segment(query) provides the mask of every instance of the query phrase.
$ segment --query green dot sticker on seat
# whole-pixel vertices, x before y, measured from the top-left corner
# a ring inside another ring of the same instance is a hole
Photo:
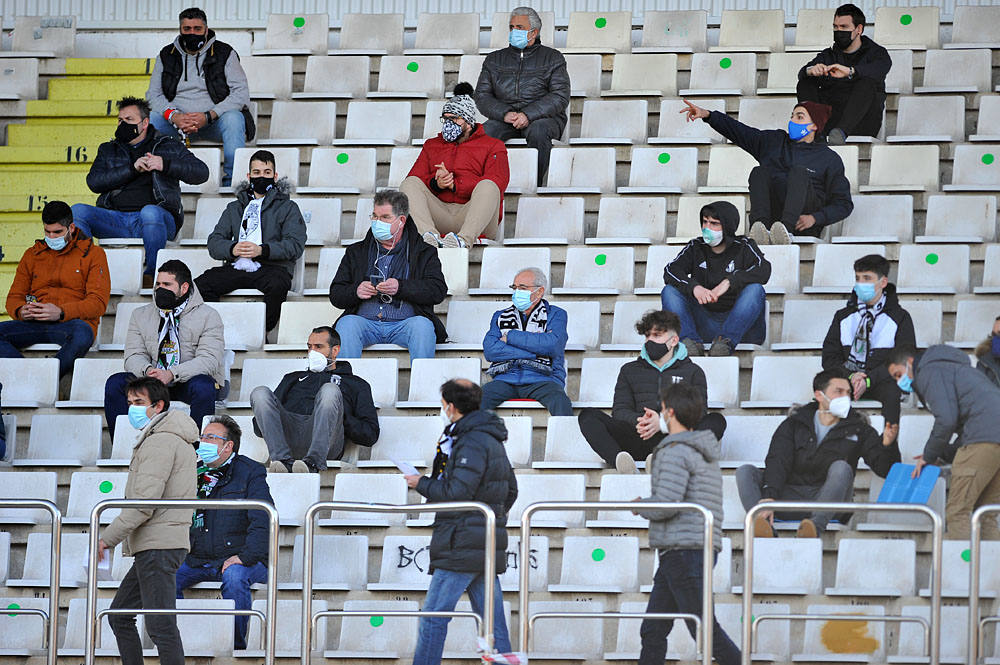
[[[732,66],[732,62],[731,58],[725,57],[720,60],[719,63],[720,68],[724,69],[728,69]]]
[[[993,164],[995,160],[995,156],[991,153],[986,153],[982,155],[981,160],[983,164],[988,165]]]
[[[935,265],[939,260],[939,256],[935,253],[928,253],[925,258],[926,262],[930,265]]]
[[[963,561],[968,562],[971,560],[971,550],[969,549],[965,549],[961,552],[960,556]]]
[[[16,603],[10,603],[7,607],[7,609],[21,609],[20,605]],[[8,616],[13,617],[15,617],[19,615],[17,614],[8,614]]]
[[[99,484],[98,488],[101,493],[108,494],[113,490],[114,486],[112,482],[105,480]]]
[[[603,17],[595,19],[595,27],[599,29],[605,28],[607,24],[607,19]]]
[[[376,628],[382,626],[384,622],[384,617],[380,616],[372,616],[369,621],[371,626]]]
[[[607,254],[597,254],[594,260],[596,265],[602,266],[606,264],[607,260]]]
[[[592,552],[591,557],[595,562],[599,562],[604,560],[606,556],[606,551],[600,548],[595,548]]]
[[[346,153],[339,153],[336,157],[337,163],[342,164],[347,163],[349,159],[349,155]]]
[[[666,152],[658,154],[658,159],[659,163],[664,164],[668,163],[671,158],[670,154]]]
[[[907,26],[911,24],[913,20],[912,15],[908,14],[904,14],[900,16],[900,23],[905,26]]]
[[[408,63],[406,67],[407,70],[411,72],[417,72],[419,68],[419,64],[415,61],[411,61],[413,62]]]
[[[305,19],[302,17],[297,17],[293,19],[293,26],[296,28],[302,28],[305,24]]]
[[[755,615],[751,615],[751,621],[752,623],[755,619]],[[743,621],[743,616],[741,616],[740,618],[740,622],[742,625]]]

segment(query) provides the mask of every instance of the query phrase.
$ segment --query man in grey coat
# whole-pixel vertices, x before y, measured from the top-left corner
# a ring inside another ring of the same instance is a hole
[[[297,204],[289,198],[289,186],[286,179],[278,179],[273,152],[258,149],[250,158],[247,179],[236,188],[236,199],[227,206],[207,242],[209,254],[215,259],[226,261],[225,265],[209,269],[194,281],[206,303],[219,301],[221,296],[241,288],[257,289],[263,292],[266,306],[266,329],[270,331],[277,325],[282,305],[291,286],[296,261],[303,255],[306,238],[305,223]]]
[[[509,46],[486,55],[476,89],[475,96],[476,107],[489,119],[483,125],[488,135],[503,141],[518,137],[525,138],[528,146],[538,150],[538,185],[542,184],[548,167],[552,141],[560,137],[568,121],[567,112],[570,95],[570,81],[564,57],[558,50],[540,44],[541,19],[535,10],[529,7],[517,7],[511,12]]]
[[[896,347],[887,360],[889,373],[903,392],[914,392],[934,416],[934,424],[921,455],[916,456],[916,467],[912,477],[917,477],[925,464],[953,463],[946,507],[946,537],[950,539],[969,539],[972,512],[981,505],[1000,503],[1000,391],[986,375],[973,368],[965,352],[946,345],[934,345],[921,354],[913,347]],[[985,539],[1000,540],[1000,530],[994,516],[982,521],[982,534]]]

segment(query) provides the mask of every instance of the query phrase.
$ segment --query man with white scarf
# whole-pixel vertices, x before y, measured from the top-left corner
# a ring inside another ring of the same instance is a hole
[[[481,409],[492,410],[505,401],[515,399],[536,400],[548,409],[550,414],[556,416],[573,416],[571,403],[566,393],[565,349],[567,341],[567,315],[565,311],[543,299],[547,285],[546,274],[538,268],[525,268],[517,273],[512,284],[512,305],[493,314],[490,328],[483,341],[484,356],[491,364],[487,372],[494,380],[483,385]]]
[[[189,268],[180,260],[170,260],[160,266],[156,276],[153,302],[136,309],[130,319],[125,345],[124,372],[111,375],[105,385],[105,412],[110,432],[113,439],[117,417],[128,412],[126,387],[134,378],[144,376],[154,377],[168,387],[171,399],[189,404],[191,417],[198,425],[206,415],[214,415],[218,391],[225,381],[223,364],[224,348],[224,327],[219,313],[206,304],[192,280]]]

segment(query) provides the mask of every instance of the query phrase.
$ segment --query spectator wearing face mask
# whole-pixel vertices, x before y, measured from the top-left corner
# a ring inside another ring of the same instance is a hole
[[[977,361],[976,367],[982,372],[996,385],[1000,388],[1000,316],[994,322],[991,334],[976,347],[975,354]]]
[[[273,391],[268,386],[258,386],[252,391],[250,401],[254,416],[254,430],[266,442],[271,460],[269,471],[273,473],[317,473],[326,469],[327,459],[340,459],[343,454],[346,440],[370,448],[379,438],[379,423],[369,384],[362,378],[354,375],[350,363],[336,360],[341,349],[341,337],[330,326],[321,326],[313,329],[307,340],[307,369],[286,374]]]
[[[215,228],[208,238],[208,252],[214,259],[226,261],[225,265],[209,269],[194,281],[206,302],[217,302],[223,295],[242,288],[257,289],[263,292],[266,306],[266,329],[270,331],[277,326],[282,305],[291,286],[295,263],[303,254],[306,238],[305,223],[297,204],[289,199],[289,184],[285,178],[277,179],[274,154],[265,150],[258,150],[249,159],[248,180],[236,187],[236,199],[227,206]]]
[[[482,387],[483,398],[480,408],[491,411],[505,401],[513,399],[525,399],[538,400],[553,416],[572,416],[572,406],[565,390],[565,348],[567,341],[567,313],[544,299],[547,283],[545,273],[538,268],[526,268],[516,273],[512,286],[512,305],[495,313],[483,342],[484,357],[492,363],[487,372],[493,379]]]
[[[773,435],[763,470],[750,463],[737,469],[736,478],[740,499],[746,511],[761,502],[780,501],[853,502],[854,481],[858,460],[862,457],[874,473],[884,478],[894,463],[900,462],[900,452],[894,438],[879,435],[870,425],[865,415],[851,408],[851,385],[846,370],[836,368],[819,372],[813,380],[814,400],[806,405],[793,407]],[[783,511],[777,518],[801,520],[796,535],[812,538],[823,532],[832,517],[830,513]],[[759,512],[754,523],[754,537],[773,537],[774,511]]]
[[[637,473],[636,460],[646,460],[649,471],[648,457],[667,431],[659,409],[661,391],[670,386],[680,384],[689,385],[700,393],[702,405],[707,404],[707,381],[703,370],[688,358],[687,346],[680,343],[680,321],[677,315],[670,311],[650,310],[636,324],[636,331],[646,339],[637,359],[622,366],[619,372],[610,416],[600,409],[586,408],[579,413],[579,424],[582,434],[593,450],[620,473]],[[720,441],[726,429],[726,419],[719,413],[702,413],[693,429],[710,431]]]
[[[400,186],[400,191],[407,196],[412,217],[423,240],[433,247],[471,247],[481,235],[495,239],[503,209],[503,194],[509,182],[509,168],[506,148],[502,142],[488,135],[477,121],[477,110],[471,85],[463,82],[455,87],[453,97],[444,104],[441,119],[443,124],[441,133],[425,142],[414,165]]]
[[[833,45],[823,50],[801,68],[798,75],[797,96],[800,103],[809,101],[830,105],[832,110],[825,134],[828,144],[843,144],[849,135],[877,137],[881,127],[886,98],[885,79],[893,64],[887,50],[863,34],[865,23],[865,14],[855,4],[843,4],[835,10],[833,25]]]
[[[664,270],[665,286],[660,294],[663,310],[672,312],[680,318],[680,336],[689,356],[704,356],[703,344],[711,341],[710,356],[729,356],[741,342],[761,344],[766,336],[765,301],[764,285],[770,277],[771,266],[755,242],[746,236],[738,236],[739,214],[735,206],[725,201],[716,201],[705,206],[700,210],[701,236],[690,241]]]
[[[816,141],[830,117],[831,109],[828,105],[808,101],[799,103],[793,107],[787,130],[766,130],[750,127],[718,111],[708,111],[684,100],[688,122],[702,119],[716,131],[755,158],[759,164],[751,170],[748,180],[750,203],[749,221],[751,225],[748,235],[759,244],[790,244],[790,234],[819,237],[825,227],[840,221],[849,216],[853,209],[850,187],[840,156],[826,145]]]

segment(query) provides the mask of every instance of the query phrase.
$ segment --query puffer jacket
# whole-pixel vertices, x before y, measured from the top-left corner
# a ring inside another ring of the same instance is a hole
[[[975,355],[977,359],[976,368],[984,374],[1000,389],[1000,363],[996,357],[992,355],[991,344],[992,340],[989,338],[978,344],[975,350]]]
[[[568,120],[566,113],[570,97],[570,81],[564,56],[556,49],[542,45],[539,40],[533,45],[521,50],[510,46],[492,52],[486,56],[476,87],[475,102],[481,113],[493,120],[501,121],[506,113],[512,111],[523,112],[532,121],[542,118],[551,118],[559,122],[559,136],[565,127]]]
[[[64,320],[80,319],[89,324],[96,335],[99,321],[106,310],[110,295],[110,276],[105,252],[90,239],[76,230],[69,239],[65,248],[60,251],[51,250],[41,238],[24,252],[6,299],[6,311],[13,319],[20,319],[19,311],[25,304],[27,295],[35,296],[39,302],[55,304],[64,311]]]
[[[506,343],[500,340],[502,335],[498,322],[503,309],[494,313],[490,327],[484,338],[483,344],[484,358],[492,363],[520,360],[534,361],[539,355],[551,359],[551,373],[547,374],[527,366],[515,366],[502,373],[496,374],[492,378],[514,385],[524,385],[549,381],[553,381],[565,386],[566,373],[565,364],[565,349],[567,341],[567,314],[563,309],[551,304],[542,300],[549,311],[544,333],[528,332],[511,328],[503,331],[507,336]]]
[[[985,374],[972,367],[965,352],[947,345],[934,345],[914,361],[913,369],[914,375],[913,386],[918,396],[934,416],[934,424],[924,448],[923,457],[928,464],[940,458],[951,459],[956,448],[967,444],[989,442],[1000,443],[1000,391]],[[949,443],[954,433],[958,435],[953,445]]]
[[[152,171],[153,193],[156,204],[168,211],[174,218],[177,232],[183,227],[184,217],[179,181],[195,185],[206,182],[209,177],[209,168],[183,145],[179,140],[157,132],[150,123],[146,139],[152,142],[151,153],[164,159],[163,171]],[[138,175],[128,146],[116,139],[101,144],[86,179],[88,187],[99,196],[96,203],[98,207],[114,210],[114,198],[121,189]]]
[[[294,271],[295,263],[303,253],[306,240],[306,227],[298,205],[289,198],[290,186],[286,178],[282,178],[265,193],[261,209],[262,254],[255,260],[263,264],[281,265],[292,275]],[[208,251],[212,258],[232,263],[236,260],[231,251],[239,240],[243,214],[253,195],[250,184],[244,181],[236,187],[236,201],[231,202],[224,210],[215,228],[207,240]]]
[[[517,498],[517,481],[504,447],[507,435],[503,421],[492,412],[476,410],[465,415],[452,426],[453,447],[441,478],[421,477],[416,489],[429,503],[453,501],[478,501],[490,506],[496,514],[496,570],[499,575],[506,570],[507,515]],[[430,549],[431,571],[438,568],[458,572],[483,572],[485,528],[483,516],[478,512],[449,512],[436,515]]]
[[[612,415],[613,419],[634,424],[644,413],[644,408],[660,411],[660,391],[663,386],[679,383],[689,384],[700,392],[703,400],[707,405],[707,381],[703,369],[687,357],[675,361],[669,367],[659,368],[648,359],[648,355],[643,348],[639,358],[622,366],[619,372],[613,398]]]
[[[712,541],[714,552],[720,551],[722,544],[723,499],[722,476],[718,461],[721,453],[721,444],[710,431],[686,431],[666,436],[653,451],[651,479],[651,497],[642,499],[640,503],[655,501],[698,503],[711,511],[714,519]],[[663,550],[701,549],[704,545],[704,521],[700,513],[689,511],[650,509],[639,509],[640,516],[650,521],[649,546]]]
[[[144,429],[133,450],[125,490],[125,499],[195,499],[197,459],[195,445],[199,437],[199,428],[189,416],[180,411],[168,410],[153,417]],[[123,555],[130,556],[142,551],[157,549],[190,549],[189,532],[192,520],[192,509],[167,509],[129,508],[123,510],[104,531],[102,538],[109,549],[124,541]]]
[[[198,375],[212,376],[220,387],[225,383],[223,360],[225,348],[223,323],[219,313],[204,302],[196,287],[192,282],[187,306],[179,318],[180,360],[171,370],[175,377],[175,382],[183,383]],[[124,369],[136,376],[143,376],[148,368],[154,365],[159,352],[159,329],[161,318],[156,304],[150,303],[135,310],[130,319],[126,339],[124,357]]]

